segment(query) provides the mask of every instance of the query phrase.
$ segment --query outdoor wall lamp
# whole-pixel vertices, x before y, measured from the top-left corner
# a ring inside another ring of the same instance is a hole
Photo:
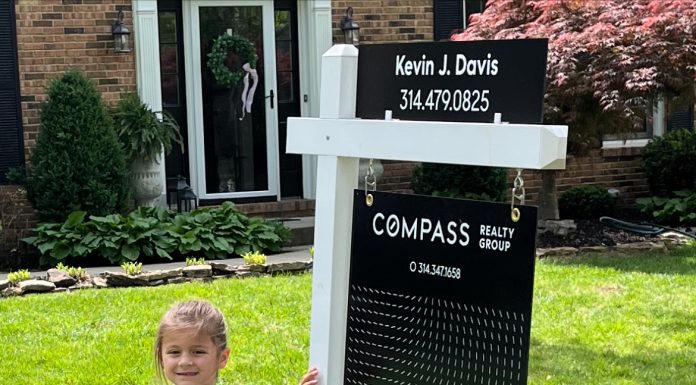
[[[126,53],[131,52],[130,43],[130,31],[124,26],[123,21],[124,15],[122,10],[119,10],[118,14],[118,18],[112,25],[112,32],[114,40],[114,53]]]
[[[357,23],[353,21],[353,7],[348,7],[345,14],[342,18],[340,23],[340,27],[344,34],[346,44],[358,45],[360,40],[359,31],[360,27]]]

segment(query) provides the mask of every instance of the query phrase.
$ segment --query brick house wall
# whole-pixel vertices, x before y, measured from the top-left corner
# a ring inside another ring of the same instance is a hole
[[[40,119],[40,105],[47,100],[46,89],[52,80],[59,77],[68,69],[78,68],[93,80],[106,103],[114,104],[124,92],[136,92],[135,53],[117,54],[113,52],[112,22],[117,19],[118,11],[123,9],[125,25],[133,32],[131,0],[15,0],[16,24],[23,134],[25,158],[28,163],[38,135]],[[29,229],[35,227],[37,221],[23,190],[15,186],[2,185],[0,189],[0,223],[10,223],[0,234],[0,258],[23,245],[16,240],[27,236]]]
[[[343,34],[339,27],[347,7],[353,7],[353,19],[360,25],[361,44],[392,43],[415,41],[434,41],[433,0],[366,0],[342,1],[333,0],[332,4],[333,20],[333,43],[340,43],[344,41]],[[557,187],[559,196],[571,187],[582,184],[593,184],[620,190],[620,205],[631,206],[636,198],[649,195],[646,179],[641,167],[641,148],[601,149],[589,156],[583,157],[568,157],[566,169],[557,174]],[[410,185],[412,172],[417,162],[382,161],[384,172],[377,186],[378,190],[402,193],[414,193]],[[528,170],[523,172],[528,204],[538,205],[538,197],[541,186],[541,172]],[[510,188],[517,170],[509,170]]]

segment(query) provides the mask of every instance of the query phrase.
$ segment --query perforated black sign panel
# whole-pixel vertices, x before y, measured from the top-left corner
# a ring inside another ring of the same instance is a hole
[[[364,192],[356,190],[355,195],[349,296],[347,313],[346,354],[344,384],[369,385],[401,384],[406,385],[451,385],[456,384],[509,385],[526,384],[528,359],[534,266],[534,243],[536,228],[536,207],[520,207],[521,219],[516,223],[510,219],[510,204],[503,204],[373,192],[374,204],[369,208],[365,203]]]

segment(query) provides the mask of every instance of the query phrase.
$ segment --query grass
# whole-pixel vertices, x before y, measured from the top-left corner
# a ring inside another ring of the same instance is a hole
[[[221,372],[221,385],[262,385],[295,384],[306,368],[308,343],[311,275],[219,281],[208,284],[197,283],[148,288],[89,290],[71,293],[46,294],[0,300],[0,378],[12,378],[11,385],[145,385],[151,383],[153,370],[152,345],[158,320],[172,302],[192,298],[206,298],[217,304],[227,316],[230,329],[231,365]],[[667,254],[614,257],[599,256],[568,259],[543,259],[537,264],[529,383],[534,385],[587,384],[683,385],[696,383],[696,249],[689,248]]]

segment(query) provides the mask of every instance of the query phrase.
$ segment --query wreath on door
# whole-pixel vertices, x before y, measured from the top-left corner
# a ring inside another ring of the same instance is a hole
[[[224,64],[229,52],[236,53],[244,64],[248,63],[253,68],[256,66],[257,60],[256,50],[253,44],[248,40],[240,35],[224,33],[214,40],[210,53],[206,56],[208,57],[207,65],[212,72],[217,84],[224,87],[232,87],[238,83],[247,73],[243,68],[232,70]]]

